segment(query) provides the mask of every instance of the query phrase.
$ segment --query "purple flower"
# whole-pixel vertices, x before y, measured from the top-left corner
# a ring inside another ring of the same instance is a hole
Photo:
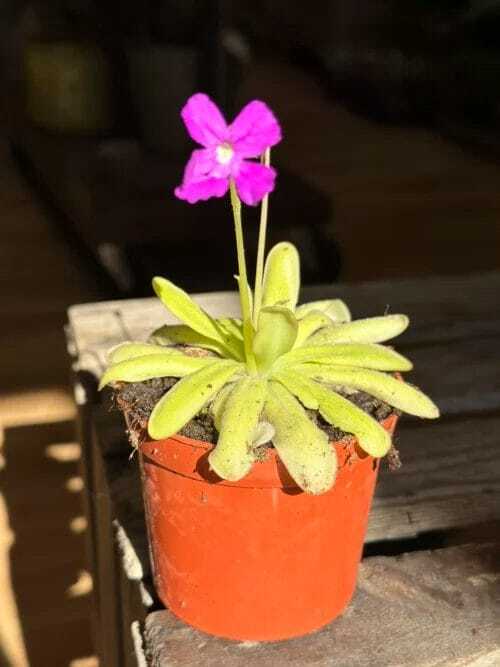
[[[255,205],[268,193],[273,190],[276,174],[276,170],[245,158],[256,158],[262,155],[267,148],[276,145],[281,139],[281,129],[273,113],[263,102],[255,100],[246,105],[229,127],[221,112],[212,100],[206,94],[198,93],[189,98],[181,113],[184,122],[190,137],[204,148],[194,150],[185,169],[182,185],[175,189],[175,196],[191,203],[225,195],[229,187],[230,179],[234,179],[239,197],[245,204]]]

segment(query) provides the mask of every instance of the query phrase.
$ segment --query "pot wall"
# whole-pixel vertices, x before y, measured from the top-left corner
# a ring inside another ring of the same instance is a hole
[[[209,472],[206,461],[211,445],[179,436],[142,445],[141,458],[144,496],[155,582],[159,597],[172,612],[190,625],[209,633],[237,640],[278,640],[306,634],[327,624],[342,612],[352,597],[379,463],[370,457],[358,458],[353,441],[335,444],[341,465],[334,488],[326,494],[312,496],[301,492],[288,475],[273,451],[265,462],[256,464],[249,476],[237,483],[221,481]],[[394,428],[396,417],[390,417],[384,425],[390,430]]]

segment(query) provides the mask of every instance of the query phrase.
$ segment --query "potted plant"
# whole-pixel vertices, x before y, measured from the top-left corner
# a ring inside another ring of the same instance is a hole
[[[241,640],[276,640],[301,635],[320,628],[341,613],[352,597],[380,458],[390,451],[392,434],[399,410],[428,419],[438,417],[438,409],[420,390],[401,380],[400,372],[411,370],[411,362],[383,343],[401,333],[408,325],[408,317],[397,314],[352,321],[348,307],[338,299],[298,305],[300,272],[298,251],[290,243],[279,243],[264,257],[269,192],[274,188],[276,173],[270,165],[270,149],[282,139],[279,124],[267,106],[256,100],[247,105],[229,127],[215,104],[204,94],[195,94],[186,103],[181,115],[191,137],[203,147],[193,151],[176,196],[191,203],[230,193],[236,237],[241,318],[215,318],[201,309],[185,292],[164,278],[154,278],[153,287],[158,297],[181,323],[158,328],[147,342],[124,343],[109,352],[110,365],[100,385],[112,385],[139,453],[155,584],[160,598],[178,617],[206,632]],[[251,205],[262,203],[254,290],[249,287],[244,251],[241,202]]]

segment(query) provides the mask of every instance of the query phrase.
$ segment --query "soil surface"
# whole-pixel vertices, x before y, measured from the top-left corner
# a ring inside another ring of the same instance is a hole
[[[147,422],[155,405],[164,394],[178,381],[174,378],[158,378],[136,383],[122,383],[114,387],[114,397],[116,405],[125,415],[134,446],[141,438],[146,436]],[[214,444],[217,442],[217,431],[209,411],[204,411],[191,420],[180,432],[182,435]],[[360,391],[343,395],[349,400],[379,421],[396,412],[392,407],[366,393]],[[333,440],[340,440],[350,434],[348,434],[325,421],[317,411],[307,410],[311,420]]]

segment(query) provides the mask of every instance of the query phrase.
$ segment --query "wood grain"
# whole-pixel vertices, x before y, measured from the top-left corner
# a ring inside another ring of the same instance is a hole
[[[397,434],[396,440],[404,465],[396,472],[390,472],[383,463],[371,513],[366,542],[414,537],[429,531],[441,531],[500,520],[500,449],[498,445],[498,435],[500,427],[500,412],[494,414],[441,420],[437,422],[402,425]]]

